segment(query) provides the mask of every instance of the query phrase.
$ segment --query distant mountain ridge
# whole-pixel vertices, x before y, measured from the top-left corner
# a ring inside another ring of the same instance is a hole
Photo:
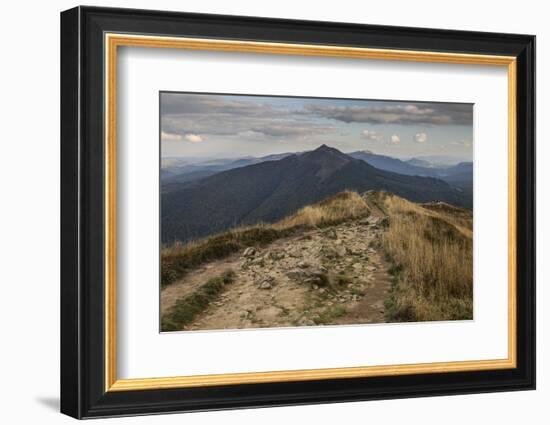
[[[167,161],[168,166],[161,168],[161,184],[163,187],[163,191],[170,191],[179,188],[181,184],[186,183],[215,174],[219,172],[268,161],[279,160],[294,153],[282,153],[280,154],[273,154],[261,157],[248,157],[229,159],[207,160],[191,163],[187,163],[182,160],[180,163],[174,161],[174,166]]]
[[[395,173],[377,168],[361,159],[343,153],[336,149],[323,145],[315,150],[299,154],[290,154],[278,160],[269,160],[224,171],[187,183],[181,187],[161,193],[162,241],[168,243],[178,240],[183,242],[227,230],[232,227],[262,222],[274,222],[305,206],[347,189],[362,192],[369,190],[384,190],[417,202],[440,200],[459,206],[471,207],[471,198],[461,190],[457,190],[441,179]]]
[[[438,177],[436,170],[429,168],[416,165],[409,162],[406,162],[399,159],[388,156],[375,154],[367,151],[355,151],[348,154],[354,158],[363,160],[373,166],[380,169],[406,175]]]
[[[414,166],[426,168],[433,168],[434,166],[431,162],[426,160],[416,158],[412,158],[404,162]]]

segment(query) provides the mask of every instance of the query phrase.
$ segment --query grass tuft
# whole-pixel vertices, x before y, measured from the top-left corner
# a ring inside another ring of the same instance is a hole
[[[212,301],[218,297],[226,285],[233,283],[235,276],[234,272],[228,271],[220,276],[210,279],[195,292],[177,300],[175,304],[168,313],[163,316],[161,324],[162,331],[169,331],[180,330],[193,321],[199,314],[205,310]]]
[[[341,305],[336,305],[325,309],[325,310],[320,313],[318,317],[314,320],[316,324],[331,324],[334,320],[339,318],[343,316],[347,313],[347,309]]]
[[[339,273],[334,276],[333,280],[336,287],[339,287],[344,286],[350,284],[353,280],[351,277],[343,273]]]

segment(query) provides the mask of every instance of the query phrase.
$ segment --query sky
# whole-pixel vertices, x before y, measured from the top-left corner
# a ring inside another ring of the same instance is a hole
[[[429,156],[445,156],[455,158],[459,161],[471,161],[473,153],[473,104],[372,100],[308,98],[161,92],[160,97],[161,157],[224,158],[267,155],[277,153],[309,151],[325,144],[345,152],[363,150],[404,159]]]

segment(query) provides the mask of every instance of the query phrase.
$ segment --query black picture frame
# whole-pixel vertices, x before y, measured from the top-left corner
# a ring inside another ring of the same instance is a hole
[[[441,30],[247,17],[88,7],[77,7],[61,13],[61,319],[61,412],[76,418],[82,418],[306,404],[535,389],[535,36],[527,35]],[[104,32],[130,33],[287,43],[305,43],[322,45],[514,56],[517,60],[517,367],[512,369],[288,382],[111,392],[105,392],[104,291],[104,177],[105,173],[103,137],[104,131]]]

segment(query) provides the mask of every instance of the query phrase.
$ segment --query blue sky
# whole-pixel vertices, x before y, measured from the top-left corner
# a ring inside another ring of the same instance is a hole
[[[415,157],[438,155],[449,156],[461,161],[471,161],[473,150],[473,104],[370,100],[305,98],[162,92],[160,96],[161,114],[161,157],[206,157],[211,158],[253,156],[260,156],[277,153],[308,151],[324,143],[345,152],[364,150],[405,159]]]

